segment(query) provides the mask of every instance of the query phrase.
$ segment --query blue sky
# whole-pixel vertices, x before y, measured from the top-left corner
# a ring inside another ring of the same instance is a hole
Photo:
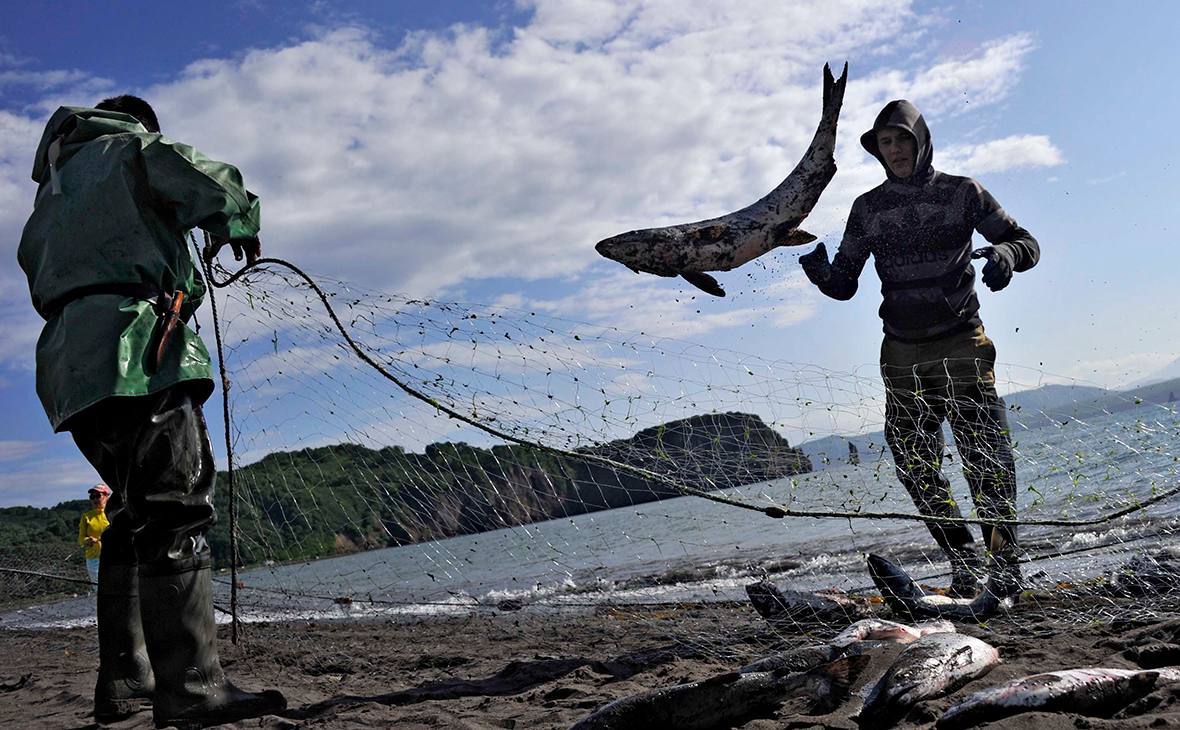
[[[1174,315],[1179,143],[1174,130],[1180,57],[1173,36],[1180,9],[1175,3],[949,3],[861,0],[810,3],[646,2],[285,3],[258,1],[172,5],[9,2],[0,34],[0,258],[0,452],[0,504],[49,504],[81,494],[95,478],[66,435],[53,436],[33,392],[32,352],[39,329],[14,252],[35,191],[28,174],[41,125],[58,104],[85,105],[111,93],[138,92],[156,105],[165,133],[238,165],[264,201],[264,245],[312,271],[382,290],[476,302],[507,302],[589,322],[676,335],[705,345],[873,376],[880,339],[877,282],[869,266],[853,302],[825,301],[800,277],[796,250],[776,250],[742,271],[718,275],[730,297],[710,300],[672,280],[640,276],[596,257],[593,242],[622,230],[710,217],[746,205],[774,186],[799,158],[818,120],[820,67],[849,61],[851,72],[836,155],[840,170],[805,226],[835,250],[851,200],[883,177],[855,140],[884,102],[903,96],[918,102],[932,127],[937,168],[977,177],[1042,244],[1043,262],[999,294],[982,290],[983,318],[1004,362],[1043,372],[1045,382],[1071,377],[1111,387],[1150,377],[1180,358],[1180,319]]]

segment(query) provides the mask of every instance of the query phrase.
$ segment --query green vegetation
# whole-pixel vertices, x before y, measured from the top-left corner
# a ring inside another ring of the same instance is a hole
[[[83,513],[92,507],[87,499],[65,501],[51,508],[20,507],[0,508],[0,547],[25,546],[65,543],[73,543],[77,540],[79,519]]]
[[[463,535],[679,496],[680,491],[574,457],[561,456],[511,444],[479,449],[463,443],[430,444],[421,455],[396,447],[375,450],[352,444],[276,453],[235,471],[241,561],[246,564],[294,561]],[[641,431],[632,437],[582,451],[663,474],[698,489],[727,488],[810,471],[810,461],[755,415],[731,413],[695,416]],[[15,508],[0,510],[0,547],[35,544],[67,526],[70,537],[76,535],[77,518],[87,505],[79,500],[47,509]],[[229,493],[226,474],[220,474],[216,496],[219,519],[209,537],[217,565],[226,566],[229,558]]]

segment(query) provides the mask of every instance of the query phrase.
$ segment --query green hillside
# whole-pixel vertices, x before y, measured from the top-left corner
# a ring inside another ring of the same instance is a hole
[[[571,456],[560,456],[513,444],[480,449],[459,442],[428,445],[420,455],[395,446],[376,450],[349,444],[271,454],[235,471],[241,560],[246,564],[293,561],[468,534],[680,496],[676,489]],[[646,429],[629,438],[607,443],[584,451],[654,471],[699,489],[715,489],[764,481],[811,470],[809,459],[756,416],[738,413],[700,415]],[[89,504],[74,500],[49,509],[22,507],[0,509],[0,552],[11,547],[27,553],[38,545],[75,540],[78,517]],[[208,535],[217,565],[229,563],[229,495],[227,475],[222,473],[215,496],[219,521]]]

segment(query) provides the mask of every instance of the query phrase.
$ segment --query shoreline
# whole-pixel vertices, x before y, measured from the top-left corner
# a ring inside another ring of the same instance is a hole
[[[278,688],[287,695],[290,709],[279,715],[237,724],[233,727],[294,728],[567,728],[607,702],[653,688],[697,680],[730,671],[770,653],[822,640],[844,627],[799,627],[800,631],[780,631],[761,619],[747,602],[619,606],[573,613],[495,612],[491,615],[244,623],[240,645],[230,644],[228,625],[220,628],[219,647],[228,676],[245,689]],[[1127,649],[1158,643],[1180,644],[1180,616],[1134,616],[1134,604],[1125,605],[1128,617],[1103,620],[1119,607],[1096,598],[1066,596],[1051,600],[1032,599],[983,626],[959,628],[998,647],[1003,661],[993,672],[948,696],[916,705],[897,727],[927,729],[952,702],[974,691],[1031,673],[1086,666],[1137,667]],[[15,727],[94,727],[89,704],[98,661],[94,627],[90,628],[0,631],[9,655],[0,682],[9,701],[5,719]],[[1103,720],[1064,713],[1026,713],[989,726],[1027,730],[1074,727],[1139,728],[1180,725],[1180,684],[1157,688],[1134,716]],[[856,727],[847,716],[857,703],[855,696],[827,717],[757,717],[734,727],[755,730],[783,727]],[[111,728],[151,728],[150,714],[141,713]]]

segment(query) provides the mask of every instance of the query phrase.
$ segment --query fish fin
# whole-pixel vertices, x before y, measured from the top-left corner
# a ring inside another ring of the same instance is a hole
[[[726,293],[714,277],[702,272],[680,272],[680,276],[688,282],[698,288],[712,295],[720,297],[725,297]]]
[[[811,670],[809,674],[826,677],[830,683],[831,691],[827,697],[822,697],[811,710],[810,715],[830,711],[843,702],[850,694],[852,686],[866,666],[872,661],[872,657],[866,654],[854,656],[846,656]]]
[[[794,227],[789,224],[785,224],[782,226],[776,227],[773,232],[773,238],[776,247],[786,247],[803,245],[817,240],[816,236],[806,231]]]

